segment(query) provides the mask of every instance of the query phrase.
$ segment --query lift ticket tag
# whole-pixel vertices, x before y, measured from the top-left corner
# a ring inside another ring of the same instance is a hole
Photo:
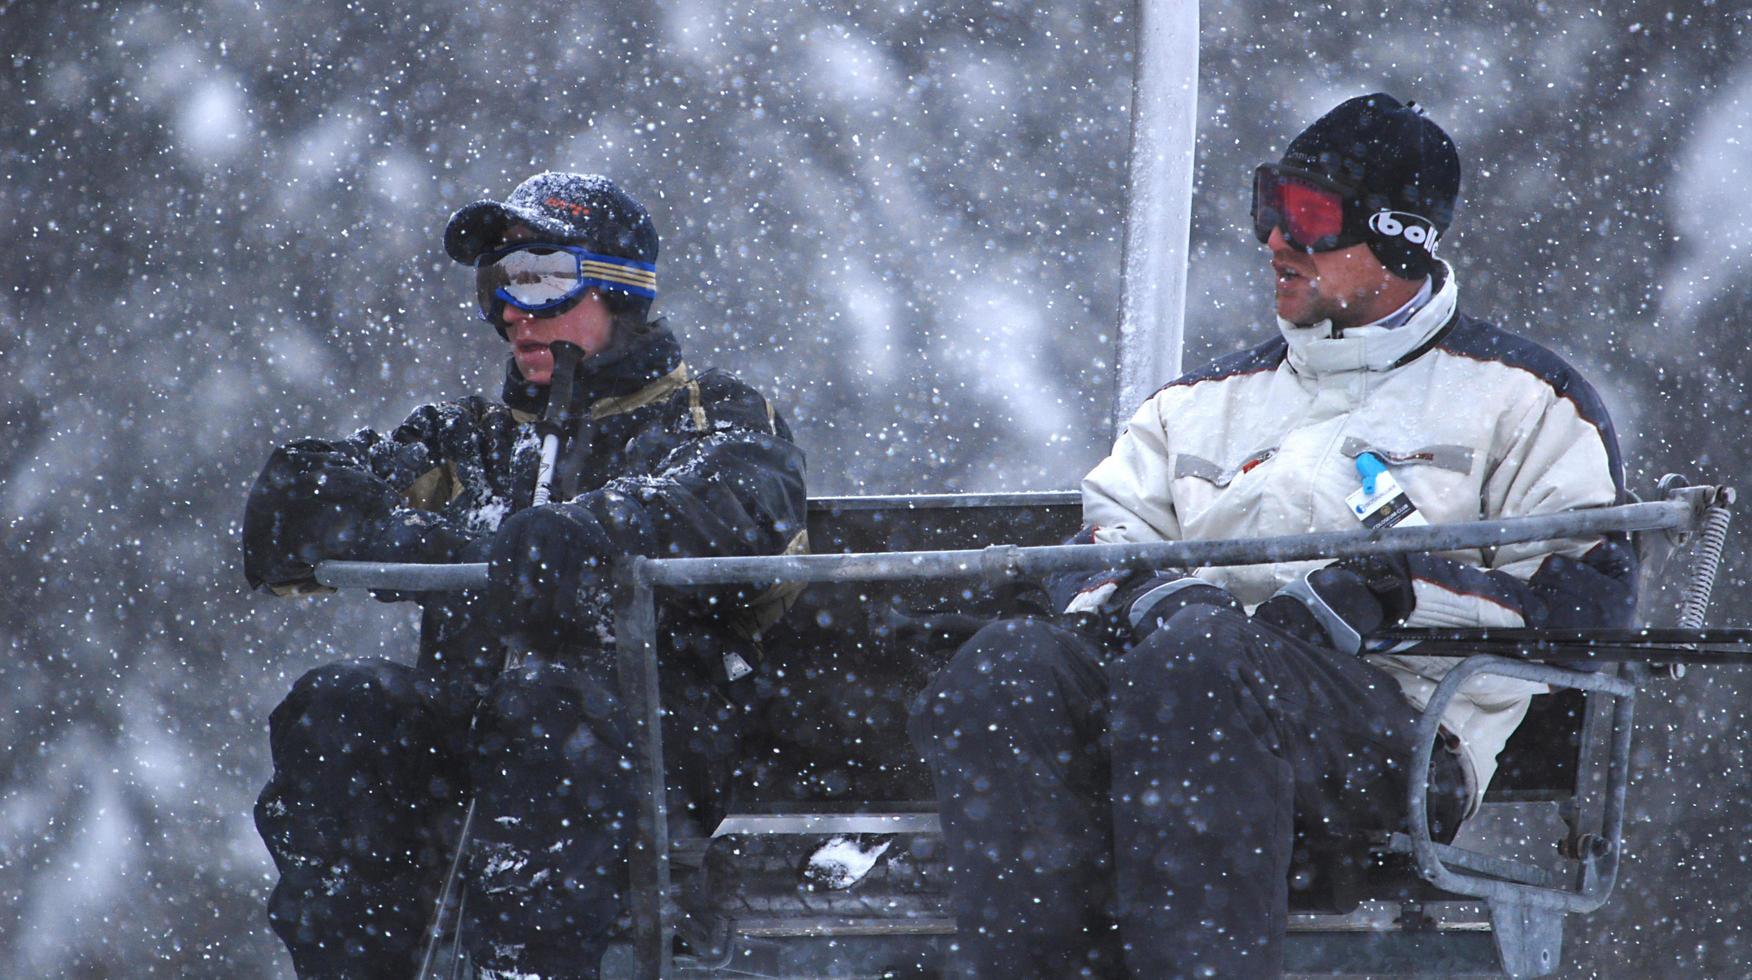
[[[728,680],[733,682],[742,678],[753,672],[752,666],[739,654],[733,651],[724,655],[723,662]]]
[[[1379,457],[1373,453],[1358,454],[1355,464],[1363,485],[1346,497],[1346,502],[1354,516],[1369,530],[1397,526],[1424,526],[1428,523]]]

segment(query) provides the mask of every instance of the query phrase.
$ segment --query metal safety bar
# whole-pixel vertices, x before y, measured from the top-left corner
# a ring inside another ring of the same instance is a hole
[[[634,946],[639,977],[660,978],[672,973],[671,925],[667,904],[670,878],[657,668],[655,587],[748,583],[804,583],[973,577],[1001,579],[1063,571],[1247,565],[1413,551],[1449,552],[1608,533],[1659,530],[1683,536],[1698,528],[1704,508],[1699,497],[1680,488],[1663,500],[1543,515],[1442,525],[1315,533],[1254,539],[1033,547],[1001,545],[975,550],[779,556],[652,559],[633,555],[616,564],[616,642],[619,680],[624,701],[636,710],[634,767],[641,798],[637,834],[631,856]],[[479,588],[487,583],[486,564],[430,565],[325,561],[315,569],[322,585],[412,591]],[[1526,670],[1536,665],[1504,661],[1509,666]]]
[[[1024,547],[1002,545],[966,550],[772,556],[648,559],[635,556],[626,560],[640,567],[640,579],[656,586],[692,586],[760,582],[805,583],[986,576],[1006,578],[1063,571],[1249,565],[1415,551],[1450,552],[1615,532],[1654,530],[1688,533],[1697,527],[1698,510],[1690,501],[1675,499],[1524,517],[1440,525],[1301,534],[1250,539]],[[333,588],[359,587],[405,591],[440,591],[477,588],[487,584],[486,563],[452,565],[329,561],[316,566],[317,582]]]

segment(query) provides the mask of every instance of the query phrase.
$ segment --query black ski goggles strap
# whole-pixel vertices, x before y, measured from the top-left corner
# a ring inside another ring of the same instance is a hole
[[[1314,173],[1278,164],[1264,164],[1255,170],[1252,213],[1255,236],[1262,244],[1268,241],[1273,230],[1279,230],[1288,245],[1306,252],[1328,252],[1373,240],[1390,243],[1400,242],[1433,255],[1441,233],[1429,219],[1417,214],[1384,207],[1373,207],[1358,196],[1354,190]]]

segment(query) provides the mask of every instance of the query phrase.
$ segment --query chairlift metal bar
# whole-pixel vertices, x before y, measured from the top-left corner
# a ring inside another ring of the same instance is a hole
[[[646,581],[655,586],[688,586],[777,581],[799,583],[991,576],[1012,577],[1078,570],[1249,565],[1416,551],[1451,552],[1606,533],[1648,530],[1690,531],[1698,520],[1695,508],[1683,500],[1667,500],[1532,516],[1441,525],[1314,533],[1250,539],[1052,546],[1024,548],[1006,545],[966,550],[770,556],[651,559],[644,564]],[[483,587],[487,580],[485,563],[446,565],[331,561],[317,565],[316,579],[333,588],[359,587],[411,591],[438,591]]]
[[[1466,657],[1484,652],[1509,658],[1579,667],[1586,664],[1645,663],[1752,666],[1752,628],[1665,628],[1556,630],[1516,628],[1512,629],[1401,629],[1382,632],[1380,639],[1416,644],[1416,655]]]
[[[1410,551],[1459,551],[1606,533],[1656,529],[1689,529],[1695,520],[1692,506],[1680,501],[1660,501],[1535,516],[1442,525],[1316,533],[1248,539],[1053,546],[1025,548],[1003,545],[971,550],[865,554],[695,558],[666,559],[652,564],[650,572],[653,585],[672,586],[744,583],[755,581],[814,582],[970,577],[974,576],[1017,577],[1073,570],[1173,568],[1262,564]]]
[[[1159,384],[1181,374],[1183,319],[1196,150],[1200,4],[1194,0],[1138,0],[1133,9],[1136,21],[1126,213],[1123,226],[1120,312],[1116,343],[1113,427],[1120,427]]]
[[[654,591],[645,574],[649,560],[636,556],[617,565],[615,634],[618,681],[623,703],[632,712],[634,752],[631,761],[639,792],[638,815],[629,856],[634,949],[641,976],[667,978],[672,969],[671,928],[666,909],[670,882],[667,805],[662,747],[660,685],[657,667],[657,630]]]

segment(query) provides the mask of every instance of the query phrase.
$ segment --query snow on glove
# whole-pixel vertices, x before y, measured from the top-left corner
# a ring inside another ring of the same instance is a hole
[[[429,563],[450,563],[469,545],[472,538],[439,513],[402,506],[393,484],[360,465],[352,455],[333,446],[310,441],[300,456],[311,484],[305,506],[344,517],[347,523],[329,535],[330,542],[325,552],[314,552],[318,561],[330,558],[361,561]],[[372,589],[372,598],[384,602],[415,601],[418,593]],[[380,441],[376,447],[407,449],[424,449]]]
[[[1343,653],[1360,654],[1364,639],[1385,626],[1397,624],[1409,616],[1416,603],[1406,556],[1397,554],[1343,559],[1310,572],[1285,586],[1256,609],[1253,617],[1310,642],[1325,645]]]
[[[554,628],[578,626],[593,621],[592,612],[600,612],[600,595],[605,591],[614,550],[613,542],[590,511],[568,504],[553,504],[527,508],[507,518],[492,539],[489,549],[489,581],[493,599],[517,626]]]

